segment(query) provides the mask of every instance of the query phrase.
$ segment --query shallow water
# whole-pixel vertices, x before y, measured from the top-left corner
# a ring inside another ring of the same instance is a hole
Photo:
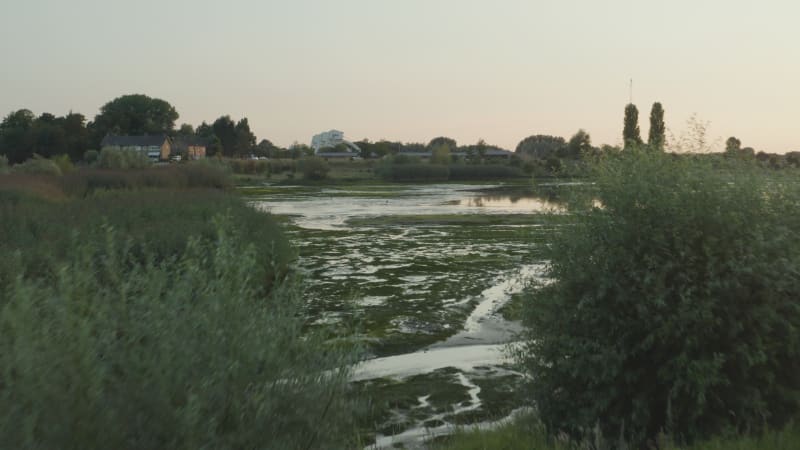
[[[294,223],[302,228],[324,230],[336,230],[346,227],[346,220],[354,218],[400,215],[439,214],[525,214],[558,211],[561,207],[544,199],[529,196],[493,195],[483,194],[475,189],[490,189],[497,186],[483,186],[452,184],[436,185],[375,186],[352,188],[324,188],[311,193],[307,190],[298,192],[292,191],[266,199],[254,202],[258,208],[277,214],[295,216]]]
[[[507,368],[509,360],[503,352],[504,344],[513,341],[521,326],[504,320],[496,312],[512,295],[522,291],[533,280],[539,280],[543,274],[542,246],[553,230],[553,225],[492,225],[450,226],[432,222],[424,225],[350,226],[349,219],[404,215],[515,214],[563,214],[559,204],[524,195],[486,195],[474,185],[446,185],[357,187],[353,188],[289,190],[252,201],[257,208],[291,217],[290,236],[300,253],[298,268],[303,272],[308,286],[309,326],[339,327],[342,333],[351,333],[354,326],[374,357],[357,368],[355,378],[378,403],[385,389],[402,389],[402,382],[413,379],[417,390],[430,377],[429,393],[409,390],[409,406],[383,405],[389,410],[376,412],[375,448],[391,447],[395,442],[410,446],[435,430],[439,435],[457,424],[493,421],[524,405],[508,390],[519,383],[520,376]],[[462,396],[430,405],[426,398],[455,388]]]

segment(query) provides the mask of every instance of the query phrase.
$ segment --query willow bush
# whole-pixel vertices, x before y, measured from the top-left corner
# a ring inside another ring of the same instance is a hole
[[[56,263],[55,277],[39,277],[22,271],[23,264],[8,264],[6,270],[20,269],[0,293],[0,448],[85,449],[290,449],[337,449],[350,447],[355,428],[351,421],[355,401],[349,398],[346,367],[353,362],[353,351],[327,346],[321,336],[302,330],[304,313],[299,290],[290,278],[268,286],[259,279],[263,263],[247,236],[229,219],[217,219],[214,238],[191,237],[184,250],[172,257],[133,255],[132,242],[109,225],[97,234],[72,233],[71,251]],[[20,262],[20,250],[4,256]]]
[[[563,227],[549,251],[549,276],[555,281],[534,294],[526,304],[527,341],[518,357],[531,377],[530,394],[545,425],[555,434],[563,432],[579,437],[598,426],[613,443],[616,436],[636,446],[647,446],[661,432],[685,442],[725,432],[745,432],[780,426],[797,413],[800,396],[800,192],[797,181],[771,177],[750,165],[711,165],[713,160],[633,151],[606,162],[597,169],[596,188],[600,206],[574,215],[575,224]]]

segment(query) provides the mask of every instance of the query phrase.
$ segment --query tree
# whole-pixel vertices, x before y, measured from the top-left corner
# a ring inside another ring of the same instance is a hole
[[[242,118],[236,125],[235,129],[236,143],[234,153],[238,156],[245,156],[251,153],[256,145],[256,137],[252,132],[249,126],[249,122],[247,118]]]
[[[563,431],[578,437],[596,427],[606,438],[627,440],[630,448],[646,448],[662,431],[681,439],[701,439],[718,432],[780,427],[800,409],[800,310],[796,307],[800,278],[795,269],[800,263],[798,185],[790,180],[778,180],[746,164],[726,172],[707,159],[677,158],[657,152],[628,152],[597,167],[595,195],[603,205],[574,215],[575,221],[556,235],[545,256],[549,261],[547,278],[554,281],[533,292],[525,302],[526,344],[518,355],[527,370],[532,401],[546,427],[557,434]]]
[[[262,139],[258,144],[254,150],[256,155],[260,157],[275,157],[277,153],[277,147],[270,141],[266,139]]]
[[[21,163],[33,155],[33,137],[31,132],[34,124],[35,116],[30,110],[25,109],[21,109],[6,116],[0,125],[0,154],[5,155],[11,164]]]
[[[580,128],[576,134],[572,136],[570,140],[564,148],[563,156],[572,159],[579,159],[583,155],[591,153],[593,148],[591,144],[591,136],[584,130]]]
[[[447,145],[451,149],[457,149],[457,143],[454,139],[447,137],[437,137],[431,140],[427,147],[429,150],[433,150],[436,146]]]
[[[304,178],[311,180],[321,180],[326,179],[330,168],[326,160],[322,158],[314,156],[310,156],[302,159],[298,163],[298,170],[303,174]]]
[[[664,111],[661,103],[655,102],[652,107],[650,115],[650,126],[648,139],[648,143],[651,148],[655,150],[662,151],[664,150],[665,140],[665,134]]]
[[[642,144],[638,122],[638,108],[633,104],[628,104],[625,109],[625,113],[623,135],[623,141],[625,149],[628,149]]]
[[[150,97],[140,94],[135,94],[118,97],[102,106],[91,125],[96,143],[98,146],[101,139],[108,134],[122,135],[169,134],[173,131],[175,123],[179,116],[174,107],[165,100]]]
[[[557,151],[566,145],[566,141],[561,137],[545,135],[532,135],[522,140],[517,146],[515,152],[518,154],[531,156],[540,159],[546,159],[555,155]]]
[[[726,145],[725,152],[728,154],[738,154],[741,149],[741,141],[735,137],[729,137],[726,141]]]
[[[431,163],[436,164],[448,165],[451,161],[451,149],[449,145],[445,144],[441,144],[432,148],[431,157]]]
[[[72,161],[78,161],[82,159],[85,152],[90,147],[90,134],[86,124],[85,116],[79,113],[70,112],[60,121],[63,128],[67,146],[67,153]]]
[[[196,135],[204,140],[206,144],[207,155],[210,156],[222,155],[222,144],[220,140],[214,132],[213,127],[204,121],[197,128]]]
[[[44,113],[34,121],[31,129],[32,139],[32,152],[46,158],[49,158],[57,155],[66,154],[68,149],[66,137],[62,126],[63,118],[60,120],[50,113]]]
[[[488,147],[484,139],[479,139],[479,140],[476,145],[475,149],[477,153],[477,155],[481,162],[484,160],[487,150]]]
[[[237,143],[237,136],[236,125],[229,115],[225,115],[218,118],[212,125],[213,134],[219,139],[221,146],[221,152],[223,156],[230,157],[235,154]]]
[[[193,127],[189,124],[183,123],[180,127],[177,132],[177,136],[184,137],[190,137],[195,136],[195,132]]]

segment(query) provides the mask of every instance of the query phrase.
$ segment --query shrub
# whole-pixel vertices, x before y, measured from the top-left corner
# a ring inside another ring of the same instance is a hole
[[[75,234],[67,258],[59,264],[53,280],[25,277],[20,271],[0,294],[0,448],[127,449],[353,448],[352,416],[355,401],[350,398],[347,367],[354,361],[352,351],[327,345],[321,335],[303,331],[303,298],[289,281],[267,292],[254,274],[264,270],[256,251],[228,220],[222,220],[212,240],[192,239],[181,255],[163,260],[131,258],[131,248],[109,227],[97,235]]]
[[[326,178],[330,168],[327,162],[323,158],[317,157],[307,157],[298,161],[297,169],[303,174],[304,178],[311,180],[322,180]]]
[[[655,153],[625,155],[607,162],[598,172],[597,187],[603,207],[575,215],[576,225],[563,228],[550,250],[549,276],[555,281],[537,292],[526,305],[527,342],[518,356],[531,378],[530,392],[544,423],[554,432],[564,431],[577,436],[596,425],[609,437],[621,436],[640,446],[662,431],[687,441],[728,430],[759,430],[768,425],[780,425],[799,409],[800,389],[800,307],[796,298],[800,288],[800,204],[797,184],[770,178],[752,168],[733,164],[726,170],[712,168],[708,161]]]
[[[4,155],[0,155],[0,174],[4,174],[9,172],[9,167],[8,158]]]
[[[99,158],[99,152],[96,150],[90,149],[85,152],[83,158],[84,162],[85,162],[90,165],[95,164]]]
[[[50,159],[59,167],[61,173],[64,174],[68,173],[74,170],[74,166],[68,155],[64,154],[60,155],[54,156]]]
[[[137,151],[113,149],[111,148],[103,148],[99,154],[97,165],[99,168],[110,169],[141,169],[151,166],[150,161],[146,155]]]
[[[36,156],[33,158],[28,160],[23,163],[14,165],[11,170],[16,173],[56,176],[60,176],[62,172],[58,165],[54,162],[50,160]]]

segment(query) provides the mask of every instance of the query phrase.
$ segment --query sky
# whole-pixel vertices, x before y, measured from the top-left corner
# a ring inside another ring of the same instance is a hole
[[[721,148],[729,135],[760,151],[782,153],[800,149],[800,2],[793,0],[581,0],[190,0],[0,0],[0,115],[22,108],[61,115],[72,110],[93,118],[103,104],[124,94],[144,94],[169,101],[180,114],[177,124],[211,122],[220,116],[247,117],[256,136],[282,146],[309,142],[315,133],[338,128],[349,140],[384,139],[424,143],[437,136],[449,136],[466,145],[481,140],[513,150],[522,138],[536,133],[569,137],[581,128],[590,133],[594,144],[620,144],[624,112],[633,79],[633,101],[639,108],[641,134],[646,140],[650,107],[657,100],[664,106],[667,129],[676,136],[685,135],[690,116],[706,124],[709,141]]]

